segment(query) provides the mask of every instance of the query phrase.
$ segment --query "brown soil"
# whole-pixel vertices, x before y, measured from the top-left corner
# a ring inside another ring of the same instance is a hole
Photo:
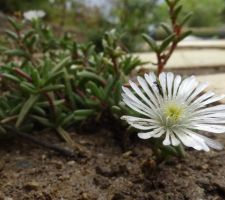
[[[103,130],[95,134],[73,134],[74,140],[91,153],[86,157],[81,157],[77,160],[69,159],[55,153],[55,152],[41,148],[37,145],[29,144],[23,140],[1,141],[0,148],[0,199],[5,200],[221,200],[225,199],[225,151],[216,152],[212,151],[208,153],[189,150],[185,159],[173,158],[156,166],[154,161],[151,158],[151,152],[149,145],[134,141],[130,150],[123,151],[116,140],[109,131]],[[51,143],[64,144],[52,134],[45,134],[45,136],[38,135],[37,138],[42,138]],[[222,136],[218,140],[225,142]]]

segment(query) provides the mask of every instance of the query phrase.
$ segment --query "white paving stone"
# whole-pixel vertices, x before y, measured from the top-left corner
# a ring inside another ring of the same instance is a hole
[[[225,94],[225,73],[220,74],[206,75],[197,76],[197,79],[202,82],[209,82],[209,87],[207,88],[208,92],[209,90],[213,92],[214,92],[219,95],[221,94]],[[224,103],[225,103],[225,99],[222,99],[221,102]]]
[[[211,90],[216,93],[219,94],[225,94],[225,73],[221,74],[207,75],[205,75],[197,76],[197,79],[202,82],[209,82],[210,85],[209,86],[207,89],[207,90]],[[225,102],[225,99],[222,101]]]
[[[180,42],[178,46],[182,48],[225,48],[225,40],[223,39],[207,40],[203,40],[199,39],[201,40],[184,40]]]
[[[209,67],[207,68],[214,67],[225,67],[225,49],[179,49],[181,50],[176,50],[172,56],[171,57],[166,66],[167,69],[188,68],[200,68]],[[156,63],[156,57],[154,53],[135,53],[134,55],[139,57],[142,61]],[[145,65],[144,64],[144,68],[150,69],[154,69],[154,71],[157,67],[150,63]]]

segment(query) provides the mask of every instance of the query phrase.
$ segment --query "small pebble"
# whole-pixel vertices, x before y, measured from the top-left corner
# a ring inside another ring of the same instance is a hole
[[[128,152],[123,153],[123,157],[125,158],[129,158],[132,154],[134,152],[130,151],[126,151]]]
[[[57,169],[62,169],[63,167],[63,163],[61,161],[53,160],[50,162],[55,165]]]
[[[67,163],[68,166],[74,166],[75,165],[75,161],[73,160],[69,161]]]
[[[60,175],[58,179],[62,181],[69,180],[70,178],[70,176],[68,175],[62,175],[61,177]]]
[[[38,182],[34,181],[30,182],[29,182],[25,184],[23,188],[27,190],[31,190],[29,191],[33,190],[37,191],[39,189],[40,185]]]

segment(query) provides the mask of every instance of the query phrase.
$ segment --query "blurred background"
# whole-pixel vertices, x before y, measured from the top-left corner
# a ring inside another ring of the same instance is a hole
[[[138,51],[144,51],[145,49],[141,35],[142,33],[146,33],[157,39],[162,39],[164,35],[163,31],[158,26],[159,23],[169,21],[167,8],[163,0],[0,0],[0,31],[2,31],[6,25],[5,15],[22,16],[22,13],[31,10],[42,10],[47,14],[43,20],[51,24],[58,33],[69,31],[76,39],[76,41],[83,42],[93,41],[98,46],[100,46],[100,40],[105,31],[115,28],[122,34],[121,40],[129,52]],[[184,8],[183,12],[186,13],[192,11],[193,15],[187,27],[185,28],[193,30],[193,35],[187,39],[193,40],[202,39],[216,39],[225,37],[225,0],[200,0],[182,0],[181,2]]]

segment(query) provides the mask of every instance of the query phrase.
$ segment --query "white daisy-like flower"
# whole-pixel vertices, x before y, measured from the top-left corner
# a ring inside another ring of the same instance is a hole
[[[24,18],[29,21],[36,20],[39,18],[43,18],[46,14],[43,10],[29,10],[31,11],[27,11],[23,13]]]
[[[122,92],[123,101],[132,109],[141,115],[140,117],[132,116],[122,116],[122,119],[126,120],[130,125],[142,131],[137,134],[142,139],[157,138],[162,137],[164,145],[171,145],[176,146],[181,143],[188,147],[191,147],[197,150],[210,151],[209,147],[219,150],[223,148],[221,144],[203,135],[202,132],[221,133],[225,133],[225,105],[212,105],[212,103],[216,102],[225,97],[225,95],[217,96],[212,92],[203,92],[208,85],[207,83],[199,83],[194,76],[188,77],[184,79],[179,75],[175,75],[169,72],[170,73],[161,73],[158,79],[154,73],[145,74],[144,78],[137,76],[138,85],[131,81],[129,82],[132,90],[127,87],[123,87],[123,94]]]

